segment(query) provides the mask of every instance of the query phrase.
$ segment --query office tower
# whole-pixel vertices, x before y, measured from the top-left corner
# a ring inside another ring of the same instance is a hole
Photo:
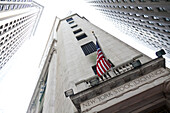
[[[164,49],[167,54],[165,56],[169,58],[170,58],[170,6],[170,1],[168,0],[85,0],[92,6],[96,8],[96,10],[100,11],[108,20],[112,21],[113,25],[117,28],[122,32],[132,37],[136,40],[137,40],[145,46],[155,51],[156,51],[160,49]]]
[[[34,35],[35,31],[41,15],[43,8],[41,5],[31,0],[1,0],[0,3],[0,69],[2,68],[13,55],[26,39]]]
[[[85,17],[80,17],[77,13],[60,20],[56,18],[44,54],[41,65],[42,65],[41,73],[28,108],[27,113],[76,113],[80,112],[85,113],[115,113],[120,112],[124,113],[135,112],[150,112],[155,110],[162,111],[168,111],[170,108],[169,86],[170,82],[170,70],[165,67],[165,60],[160,54],[158,58],[152,60],[152,59],[138,51],[106,32],[89,22]],[[97,55],[96,50],[96,41],[95,36],[96,36],[104,54],[110,63],[112,67],[108,72],[103,75],[103,79],[97,76],[96,71],[96,59]],[[161,54],[161,51],[157,52]],[[92,30],[95,34],[93,35]]]

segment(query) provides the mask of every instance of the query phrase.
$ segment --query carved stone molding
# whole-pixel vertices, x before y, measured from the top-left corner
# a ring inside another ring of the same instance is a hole
[[[163,88],[163,92],[164,92],[167,99],[170,100],[170,78],[168,79],[165,81],[164,80]]]

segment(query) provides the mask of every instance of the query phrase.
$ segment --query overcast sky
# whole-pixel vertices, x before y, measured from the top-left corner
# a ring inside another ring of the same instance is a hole
[[[0,113],[22,113],[26,112],[39,76],[40,71],[38,67],[45,47],[45,45],[49,36],[52,25],[56,16],[60,18],[63,18],[70,14],[70,12],[74,13],[78,13],[80,16],[84,16],[93,23],[116,36],[124,40],[128,39],[126,43],[135,43],[134,40],[129,40],[128,36],[124,35],[112,27],[109,27],[110,23],[105,21],[99,13],[100,12],[96,12],[93,8],[89,7],[89,4],[85,4],[85,0],[34,0],[44,6],[44,10],[36,31],[35,36],[25,41],[25,42],[22,46],[0,72]],[[146,48],[143,49],[148,51],[150,53],[150,57],[154,58],[154,52]],[[144,48],[139,46],[138,48]],[[94,16],[95,13],[95,18]],[[136,44],[135,47],[137,46]]]

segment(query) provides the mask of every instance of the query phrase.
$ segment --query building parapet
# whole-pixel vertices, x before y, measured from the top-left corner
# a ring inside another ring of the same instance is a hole
[[[135,79],[141,78],[138,82],[145,80],[155,74],[159,74],[163,72],[165,67],[165,59],[163,58],[157,58],[153,60],[144,64],[140,67],[132,70],[126,73],[121,74],[121,76],[116,76],[112,78],[105,81],[101,82],[97,85],[84,90],[84,91],[79,92],[76,94],[70,96],[70,98],[77,109],[79,111],[81,111],[81,103],[85,102],[86,101],[96,97],[105,93],[115,88],[117,88],[122,85],[134,80]],[[142,77],[143,75],[147,75],[147,74],[149,75],[143,78]],[[157,70],[153,74],[152,70]],[[137,82],[133,82],[136,83],[137,85]]]

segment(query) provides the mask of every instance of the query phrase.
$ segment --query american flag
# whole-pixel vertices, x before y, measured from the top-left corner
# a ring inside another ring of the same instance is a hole
[[[111,64],[105,59],[104,54],[103,54],[101,49],[100,46],[99,46],[97,41],[96,40],[97,54],[97,59],[96,70],[99,77],[100,77],[111,68]]]

